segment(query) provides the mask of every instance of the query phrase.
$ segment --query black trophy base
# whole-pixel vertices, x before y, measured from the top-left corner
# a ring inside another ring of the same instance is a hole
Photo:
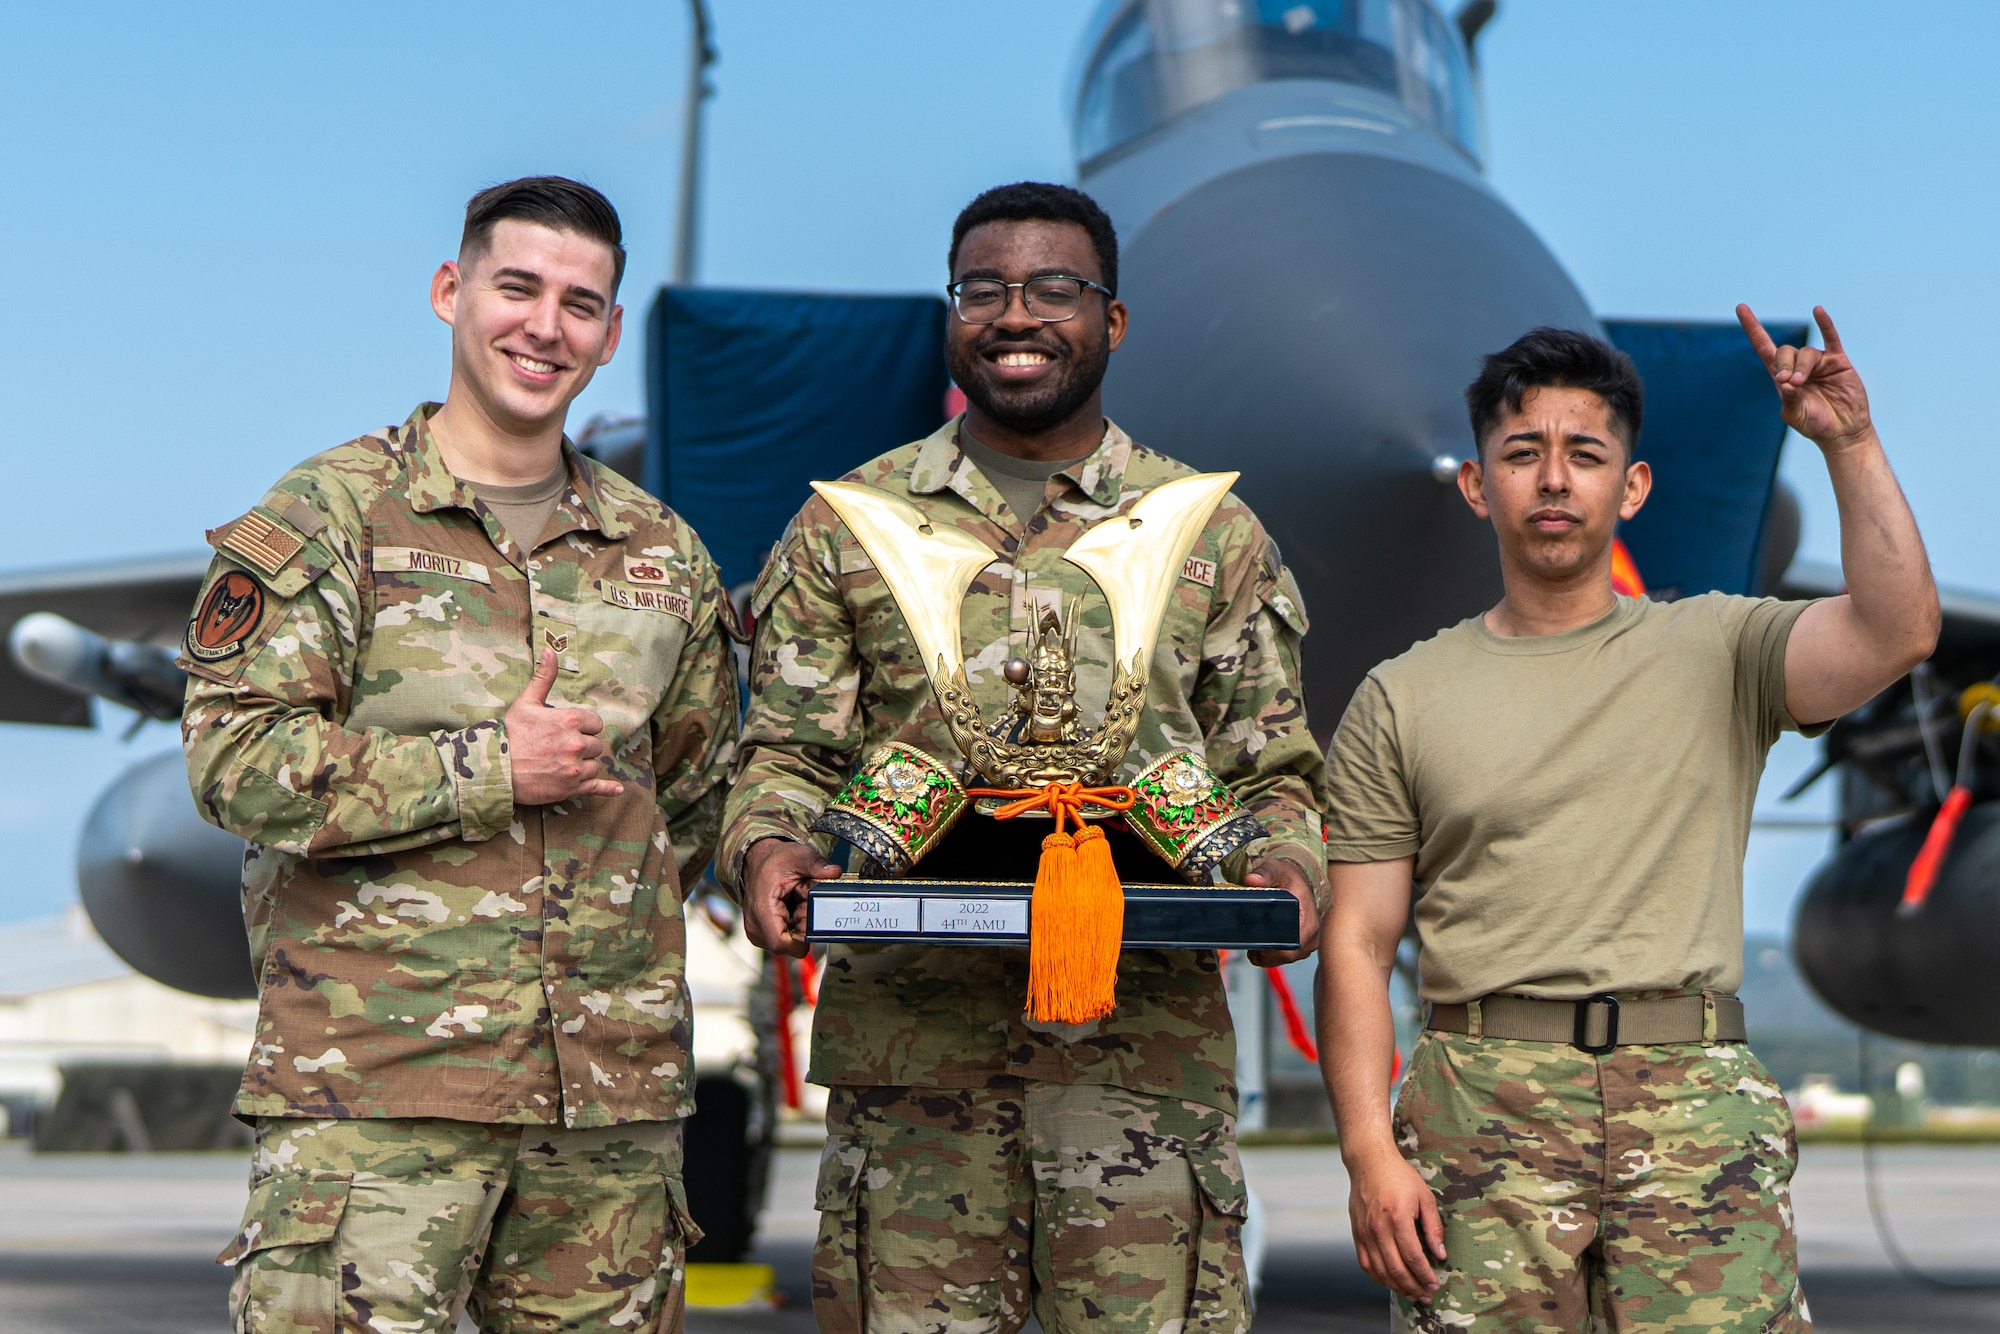
[[[1026,882],[844,878],[816,883],[808,894],[808,942],[821,943],[1023,946],[1028,943],[1033,885]],[[1123,944],[1128,948],[1209,949],[1298,949],[1299,902],[1283,888],[1126,884]]]

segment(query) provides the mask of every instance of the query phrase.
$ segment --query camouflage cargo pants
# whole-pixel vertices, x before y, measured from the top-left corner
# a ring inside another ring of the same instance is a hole
[[[1415,1049],[1394,1116],[1399,1145],[1437,1194],[1445,1230],[1444,1285],[1428,1306],[1396,1299],[1399,1330],[1555,1334],[1589,1331],[1811,1331],[1799,1283],[1789,1186],[1796,1160],[1794,1125],[1782,1092],[1742,1044],[1630,1046],[1597,1057],[1570,1046],[1425,1032]]]
[[[1247,1202],[1230,1116],[1211,1107],[1103,1086],[1014,1081],[998,1088],[834,1087],[816,1203],[821,1221],[813,1263],[814,1310],[823,1334],[1009,1334],[1023,1326],[1030,1306],[1048,1334],[1100,1331],[1214,1331],[1243,1334],[1249,1315],[1239,1233]]]
[[[230,1298],[236,1334],[427,1334],[451,1331],[462,1309],[485,1331],[582,1330],[675,1334],[682,1326],[682,1260],[698,1233],[690,1221],[681,1182],[680,1123],[652,1122],[583,1131],[434,1120],[308,1120],[260,1118],[244,1226],[219,1261],[236,1267]]]

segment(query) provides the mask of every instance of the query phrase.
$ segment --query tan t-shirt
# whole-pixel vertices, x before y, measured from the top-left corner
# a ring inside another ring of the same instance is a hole
[[[555,470],[539,482],[516,486],[470,482],[466,483],[486,506],[495,512],[514,544],[524,552],[532,553],[538,545],[541,534],[545,531],[568,481],[567,467],[560,459]]]
[[[1415,853],[1422,996],[1433,1003],[1458,1003],[1496,992],[1569,1000],[1597,993],[1683,988],[1734,991],[1742,976],[1742,867],[1756,791],[1770,745],[1797,725],[1785,709],[1784,662],[1789,630],[1807,603],[1706,594],[1671,603],[1625,598],[1596,622],[1559,635],[1507,639],[1473,617],[1375,668],[1356,691],[1329,749],[1326,830],[1331,861],[1384,861]]]

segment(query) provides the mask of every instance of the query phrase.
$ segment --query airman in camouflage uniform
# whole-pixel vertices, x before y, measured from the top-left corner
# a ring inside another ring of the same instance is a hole
[[[1029,958],[1025,949],[832,946],[820,983],[809,1079],[832,1086],[815,1276],[815,1309],[824,1331],[1015,1330],[1032,1308],[1051,1334],[1101,1320],[1114,1329],[1242,1329],[1247,1297],[1238,1233],[1246,1199],[1234,1144],[1234,1038],[1214,952],[1127,950],[1119,962],[1116,1012],[1087,1026],[1040,1025],[1023,1017]],[[874,746],[896,740],[955,765],[958,759],[902,611],[856,539],[817,497],[794,519],[754,589],[751,699],[717,867],[727,886],[746,886],[748,919],[774,949],[803,949],[795,924],[758,926],[760,888],[745,857],[776,839],[808,844],[812,821]],[[1174,749],[1195,748],[1269,831],[1228,866],[1238,883],[1254,868],[1311,899],[1322,891],[1316,748],[1306,728],[1296,660],[1307,622],[1293,581],[1254,515],[1232,495],[1213,512],[1164,612],[1137,738],[1112,783]],[[988,718],[1010,695],[1002,664],[1025,651],[1041,613],[1081,599],[1077,698],[1088,718],[1111,685],[1110,611],[1092,579],[1062,558],[1075,539],[1189,468],[1140,446],[1099,414],[1091,379],[1081,457],[1051,474],[1038,512],[1016,513],[963,440],[987,387],[968,386],[974,412],[849,474],[990,545],[994,562],[974,579],[960,609],[967,680]],[[1022,186],[991,192],[969,210],[957,275],[1012,245],[1022,272],[1099,273],[1102,254],[1078,220],[1075,191]],[[998,334],[1061,354],[1017,300]],[[1012,191],[1016,211],[977,221],[984,202]],[[954,833],[916,872],[928,876],[952,853]],[[993,822],[971,815],[959,827],[975,838]],[[987,873],[1033,878],[1033,861]],[[1086,328],[1084,314],[1045,331]],[[954,362],[961,385],[980,371]]]
[[[711,561],[691,529],[649,496],[560,440],[561,415],[580,382],[556,403],[552,446],[565,479],[538,541],[524,541],[447,463],[436,433],[437,404],[295,467],[248,515],[210,534],[216,553],[181,659],[191,678],[183,732],[194,796],[205,818],[250,840],[243,895],[260,993],[258,1031],[235,1111],[256,1124],[259,1144],[243,1231],[222,1258],[238,1267],[233,1300],[238,1330],[448,1330],[467,1303],[484,1328],[670,1329],[678,1326],[680,1256],[697,1235],[682,1196],[678,1119],[693,1109],[681,888],[709,862],[737,726],[737,686],[726,635],[732,617]],[[556,302],[575,228],[502,208],[482,249],[471,210],[461,264],[544,270]],[[576,759],[552,799],[526,786],[530,733],[567,726]],[[536,367],[584,360],[551,332],[534,342]],[[610,277],[613,235],[590,235],[585,276]],[[460,305],[452,391],[462,393],[470,318]],[[557,378],[531,367],[529,393]]]

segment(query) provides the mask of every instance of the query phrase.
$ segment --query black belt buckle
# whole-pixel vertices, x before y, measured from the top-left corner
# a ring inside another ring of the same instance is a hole
[[[1609,994],[1601,994],[1575,1002],[1575,1015],[1572,1045],[1579,1050],[1593,1055],[1610,1053],[1618,1046],[1620,1005],[1616,997]],[[1600,1003],[1607,1006],[1606,1039],[1602,1045],[1592,1045],[1587,1042],[1589,1007]]]

